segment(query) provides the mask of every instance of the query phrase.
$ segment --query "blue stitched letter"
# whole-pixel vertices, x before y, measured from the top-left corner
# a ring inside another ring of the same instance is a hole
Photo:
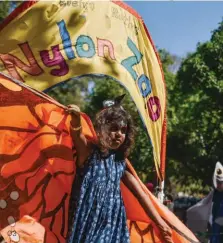
[[[151,92],[152,90],[150,81],[146,75],[143,74],[139,77],[138,82],[138,86],[140,90],[143,97],[144,98],[148,96]],[[143,83],[145,84],[145,88],[143,87]]]
[[[136,82],[138,76],[136,72],[132,67],[137,64],[141,61],[143,55],[140,52],[137,48],[136,46],[130,38],[128,36],[127,44],[131,51],[133,52],[134,56],[129,57],[122,61],[121,64],[122,65],[124,66],[131,75]]]
[[[69,60],[74,59],[75,57],[74,50],[73,52],[70,36],[67,30],[66,25],[64,21],[64,20],[59,21],[61,22],[57,22],[57,24],[59,28],[60,34],[62,41],[65,52]]]
[[[77,40],[76,45],[76,50],[79,57],[83,57],[90,58],[94,56],[96,52],[95,51],[95,46],[93,40],[88,36],[84,35],[80,35]],[[83,46],[86,45],[88,46],[87,50],[84,49]]]

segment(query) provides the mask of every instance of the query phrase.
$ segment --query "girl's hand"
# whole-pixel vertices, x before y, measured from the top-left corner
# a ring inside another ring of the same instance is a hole
[[[159,230],[162,237],[164,243],[173,243],[172,236],[172,231],[170,227],[164,222],[166,221],[164,221],[159,224],[157,226]]]
[[[79,127],[80,125],[80,118],[81,114],[80,109],[77,105],[71,104],[72,105],[68,105],[66,110],[70,115],[71,113],[71,125],[74,127]]]
[[[77,105],[71,104],[67,106],[67,110],[66,111],[72,115],[77,116],[77,117],[80,116],[80,109]]]

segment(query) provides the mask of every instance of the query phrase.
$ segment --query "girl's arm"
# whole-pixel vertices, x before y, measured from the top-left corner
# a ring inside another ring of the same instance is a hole
[[[158,228],[163,239],[163,242],[168,243],[173,243],[171,236],[172,235],[170,227],[168,226],[158,213],[157,211],[150,200],[148,196],[144,191],[139,183],[136,179],[130,172],[126,170],[123,176],[122,181],[133,194],[137,199],[150,219],[155,223]]]
[[[87,159],[89,157],[92,147],[91,149],[91,144],[89,144],[86,138],[82,132],[81,120],[81,116],[80,109],[78,106],[74,105],[68,105],[67,111],[71,114],[71,122],[70,132],[73,142],[74,142],[77,154],[77,165],[81,167]]]

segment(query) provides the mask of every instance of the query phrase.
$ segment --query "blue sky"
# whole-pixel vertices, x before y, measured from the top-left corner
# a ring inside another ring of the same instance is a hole
[[[199,1],[197,2],[187,1],[183,2],[179,1],[124,1],[131,6],[142,16],[156,46],[167,49],[171,54],[175,54],[183,57],[189,52],[193,52],[196,48],[197,42],[204,42],[210,39],[212,30],[216,29],[223,16],[223,2],[203,2]]]

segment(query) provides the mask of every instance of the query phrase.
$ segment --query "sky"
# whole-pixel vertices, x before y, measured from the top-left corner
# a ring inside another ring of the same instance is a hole
[[[211,32],[218,27],[218,23],[221,22],[223,15],[223,1],[196,1],[198,2],[190,1],[124,1],[129,5],[135,9],[142,17],[156,46],[160,48],[164,48],[172,54],[177,55],[181,57],[185,57],[187,53],[195,51],[198,42],[204,42],[209,40],[211,36]]]

